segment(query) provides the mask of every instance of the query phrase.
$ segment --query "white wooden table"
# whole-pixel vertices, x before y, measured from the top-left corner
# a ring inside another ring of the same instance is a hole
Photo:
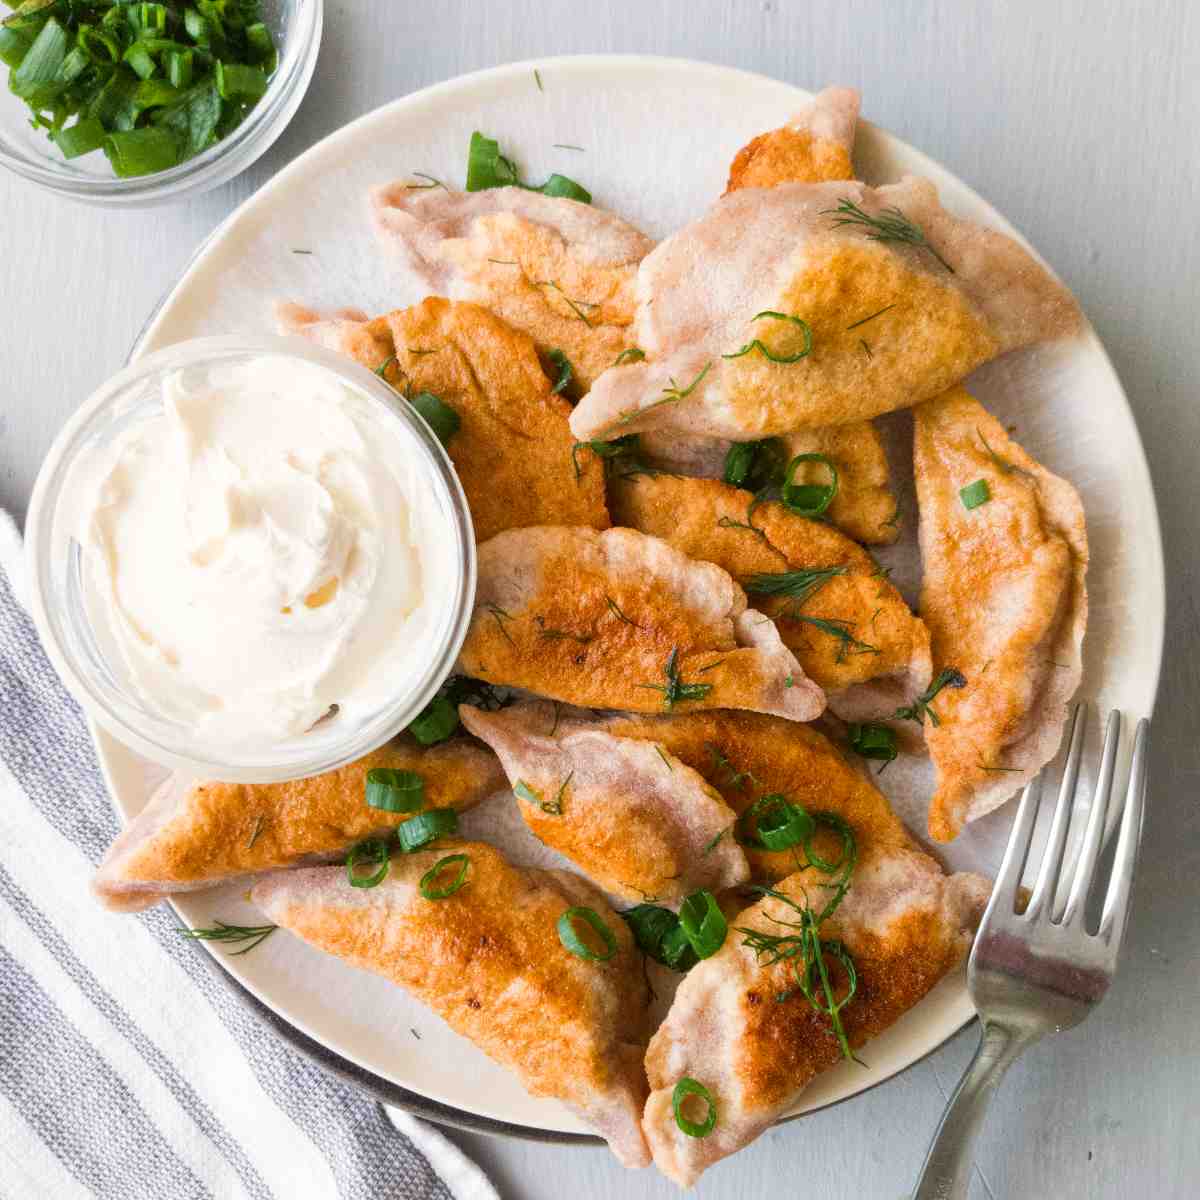
[[[1110,999],[1084,1027],[1046,1044],[1014,1067],[992,1114],[971,1196],[1059,1200],[1173,1200],[1200,1195],[1200,965],[1200,807],[1200,486],[1200,303],[1200,7],[1188,0],[1103,4],[1090,0],[856,3],[846,0],[445,0],[433,5],[329,0],[325,41],[313,86],[292,126],[253,170],[218,191],[174,209],[116,214],[69,206],[10,176],[0,177],[0,295],[0,505],[22,516],[37,467],[55,431],[80,400],[121,362],[146,316],[200,241],[234,206],[314,141],[384,101],[461,72],[539,55],[602,51],[668,54],[735,64],[814,88],[832,81],[862,88],[865,114],[949,165],[1021,227],[1075,290],[1109,348],[1137,413],[1157,489],[1167,546],[1169,609],[1165,666],[1155,728],[1151,805],[1129,950]],[[851,1103],[777,1131],[708,1175],[699,1190],[708,1199],[790,1195],[836,1200],[899,1200],[911,1183],[947,1094],[972,1051],[976,1034],[968,1030],[911,1071]],[[648,1172],[627,1175],[605,1153],[453,1135],[492,1173],[505,1200],[582,1200],[674,1196],[675,1188]],[[1079,421],[1091,419],[1081,396]]]

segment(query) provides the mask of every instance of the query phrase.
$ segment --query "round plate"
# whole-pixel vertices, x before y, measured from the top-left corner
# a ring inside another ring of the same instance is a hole
[[[600,204],[629,218],[652,236],[661,237],[701,212],[722,191],[730,158],[752,136],[781,124],[810,95],[789,85],[732,69],[669,59],[600,56],[543,60],[476,73],[408,96],[359,119],[309,150],[240,207],[205,244],[141,335],[135,354],[196,335],[272,328],[272,302],[291,299],[322,308],[353,306],[380,313],[421,298],[407,291],[368,226],[366,196],[369,187],[418,170],[461,187],[470,133],[477,128],[497,138],[534,179],[555,170],[581,180]],[[1153,491],[1132,414],[1106,354],[1091,329],[1067,345],[1011,356],[972,378],[969,385],[1002,420],[1018,423],[1020,441],[1049,468],[1070,478],[1083,493],[1091,540],[1091,619],[1086,645],[1083,694],[1108,707],[1148,716],[1157,686],[1164,622],[1163,563]],[[453,1109],[531,1131],[578,1135],[584,1127],[557,1102],[530,1098],[516,1079],[385,980],[357,971],[289,937],[279,935],[248,956],[229,958],[211,946],[215,960],[263,1004],[320,1046],[373,1076]],[[889,1078],[938,1046],[973,1015],[963,976],[958,973],[870,1045],[869,1068],[847,1064],[823,1075],[805,1094],[801,1113],[847,1098]],[[952,174],[880,129],[863,122],[854,155],[862,179],[881,184],[911,172],[932,178],[951,211],[1018,236],[1003,218]],[[144,805],[155,770],[104,734],[96,734],[99,756],[117,807],[127,820]],[[996,866],[1009,817],[1003,810],[966,832],[944,857],[953,865]],[[237,886],[179,899],[175,907],[189,926],[254,917]]]

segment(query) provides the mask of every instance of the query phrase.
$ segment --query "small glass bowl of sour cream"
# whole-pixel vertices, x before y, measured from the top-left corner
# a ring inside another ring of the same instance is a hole
[[[456,660],[470,619],[475,587],[475,540],[466,501],[451,462],[429,427],[391,387],[358,364],[323,347],[290,338],[233,336],[190,340],[138,359],[92,395],[61,431],[41,468],[27,517],[27,546],[31,608],[45,648],[65,684],[91,717],[117,738],[155,762],[198,776],[229,781],[267,782],[318,774],[362,756],[402,730],[430,700]]]

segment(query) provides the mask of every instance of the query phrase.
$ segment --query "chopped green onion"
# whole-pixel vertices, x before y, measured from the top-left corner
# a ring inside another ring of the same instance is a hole
[[[268,82],[266,74],[261,68],[218,61],[216,67],[216,80],[219,93],[223,99],[245,98],[253,101],[262,97],[267,90]]]
[[[824,454],[810,453],[797,456],[791,460],[784,474],[781,492],[782,501],[793,513],[814,519],[824,513],[837,495],[839,483],[838,472],[832,460]],[[830,482],[824,485],[812,484],[797,484],[793,482],[795,474],[800,465],[807,462],[815,462],[824,465],[830,474]]]
[[[752,849],[776,851],[788,849],[810,838],[815,828],[813,818],[801,807],[789,801],[782,794],[772,794],[761,797],[739,817],[735,827],[735,837],[739,843]]]
[[[466,190],[472,192],[507,186],[513,186],[555,197],[564,197],[586,203],[591,203],[591,195],[577,183],[562,175],[553,174],[540,187],[523,184],[513,162],[500,153],[498,142],[477,131],[472,134],[469,145]]]
[[[147,48],[141,42],[136,42],[124,52],[123,61],[129,65],[141,79],[148,79],[158,70],[157,65]]]
[[[618,949],[615,936],[597,913],[587,906],[574,906],[564,911],[557,921],[557,932],[562,946],[576,956],[589,961],[607,961],[613,957]],[[583,921],[604,945],[604,953],[596,952],[584,941],[575,925],[576,920]]]
[[[154,108],[160,108],[175,103],[179,98],[179,91],[165,79],[146,79],[139,84],[134,95],[134,102],[139,112]]]
[[[91,65],[89,57],[77,44],[67,55],[60,68],[58,74],[59,81],[68,84],[72,83],[82,75]]]
[[[694,1079],[686,1076],[678,1081],[673,1091],[672,1104],[676,1122],[680,1130],[689,1137],[700,1138],[708,1136],[715,1127],[717,1120],[717,1108],[714,1100],[708,1089]],[[698,1096],[707,1104],[707,1110],[703,1122],[695,1123],[683,1114],[684,1103],[692,1096]]]
[[[558,378],[551,390],[553,394],[560,394],[565,390],[572,380],[574,373],[572,364],[564,352],[556,348],[549,351],[547,358],[554,364],[558,371]]]
[[[991,497],[989,486],[986,480],[981,478],[961,489],[959,493],[961,502],[966,510],[972,510],[988,502]]]
[[[110,134],[104,150],[119,177],[129,177],[157,172],[176,165],[180,160],[180,149],[178,139],[170,130],[150,127],[122,132],[118,131]]]
[[[388,845],[383,839],[372,838],[358,844],[351,849],[346,861],[346,866],[348,881],[352,887],[368,889],[379,885],[388,874],[390,857]],[[371,866],[378,866],[378,871],[368,876],[359,875],[356,870],[360,865]]]
[[[179,89],[184,89],[190,86],[192,82],[194,69],[194,53],[190,50],[168,51],[164,58],[167,77],[171,85]]]
[[[460,427],[461,423],[458,413],[447,405],[437,396],[429,392],[421,392],[410,398],[411,407],[424,419],[443,446],[447,446]]]
[[[58,74],[67,55],[70,39],[67,30],[52,15],[36,37],[21,62],[10,77],[10,90],[36,108],[44,107],[65,86],[58,82]]]
[[[212,30],[208,22],[196,9],[189,7],[184,11],[184,23],[187,34],[199,45],[206,46],[210,44],[212,36]]]
[[[27,54],[33,39],[21,31],[4,26],[0,26],[0,60],[11,68],[17,68]]]
[[[373,768],[367,771],[365,793],[366,802],[369,807],[395,813],[409,813],[419,811],[424,804],[424,779],[416,772],[386,768]]]
[[[662,943],[665,936],[678,926],[679,922],[677,915],[667,908],[644,902],[619,914],[627,923],[639,948],[645,953],[658,961],[662,961]]]
[[[265,23],[257,22],[248,26],[245,31],[246,43],[252,59],[257,63],[270,63],[277,52],[274,40]]]
[[[198,82],[182,94],[178,102],[154,114],[154,124],[171,130],[186,141],[186,158],[199,153],[217,140],[222,111],[222,103],[213,79],[209,78]]]
[[[54,139],[66,159],[72,159],[99,149],[104,145],[107,134],[100,122],[94,118],[85,118],[72,126],[58,131]]]
[[[109,131],[132,131],[139,115],[137,105],[137,92],[140,82],[131,71],[122,67],[113,72],[110,78],[92,100],[89,115],[97,119]]]
[[[682,925],[677,920],[676,925],[663,937],[661,948],[661,961],[671,969],[681,972],[687,972],[697,961],[696,952]]]
[[[458,728],[459,722],[457,707],[447,696],[439,695],[434,697],[418,716],[408,725],[407,730],[422,745],[428,746],[444,741]]]
[[[401,850],[405,853],[411,853],[427,847],[443,836],[450,836],[457,832],[457,812],[452,808],[429,809],[412,817],[399,826],[397,830],[397,839]]]
[[[898,754],[896,732],[886,725],[871,723],[856,723],[849,726],[849,740],[851,748],[863,758],[888,762],[895,760]]]
[[[470,860],[466,853],[457,853],[440,858],[419,880],[419,891],[424,898],[431,900],[440,900],[450,897],[467,884]],[[439,885],[438,880],[445,869],[459,863],[459,871],[449,883]]]
[[[92,63],[98,66],[106,66],[121,62],[122,48],[117,38],[101,29],[86,25],[80,27],[76,36],[77,47],[84,52]]]
[[[679,922],[699,959],[710,957],[718,951],[724,943],[727,932],[727,921],[714,896],[708,890],[701,890],[686,898],[680,908]]]
[[[748,478],[755,459],[757,443],[747,442],[732,444],[724,461],[723,481],[728,484],[740,487]]]

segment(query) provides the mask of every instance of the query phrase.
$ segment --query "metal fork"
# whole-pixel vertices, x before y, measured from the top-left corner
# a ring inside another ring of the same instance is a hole
[[[1020,887],[1042,798],[1041,774],[1024,789],[1010,840],[968,963],[968,987],[982,1024],[982,1042],[949,1102],[926,1158],[913,1200],[965,1200],[973,1161],[973,1149],[991,1099],[1010,1064],[1045,1035],[1079,1025],[1105,994],[1114,975],[1127,918],[1144,814],[1148,720],[1138,722],[1127,790],[1110,880],[1097,933],[1085,929],[1085,912],[1100,858],[1121,731],[1121,715],[1115,711],[1109,717],[1095,793],[1064,908],[1056,905],[1087,722],[1083,703],[1073,713],[1066,763],[1045,851],[1028,904],[1019,912]]]

